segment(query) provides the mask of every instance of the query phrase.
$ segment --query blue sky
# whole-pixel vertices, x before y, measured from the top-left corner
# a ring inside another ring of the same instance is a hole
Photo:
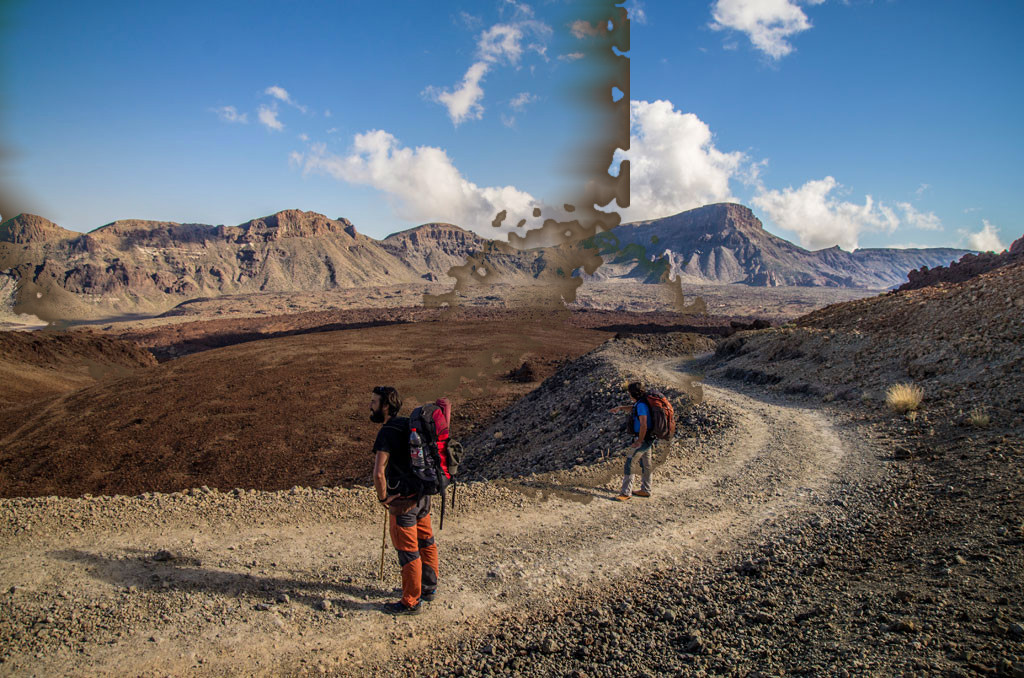
[[[292,207],[346,217],[374,238],[427,221],[450,221],[482,231],[498,208],[521,214],[540,204],[560,204],[576,185],[565,162],[584,141],[587,113],[564,92],[588,68],[572,26],[580,8],[570,1],[395,2],[9,3],[5,11],[0,141],[7,151],[2,175],[25,209],[84,232],[120,217],[232,224]],[[961,246],[996,250],[1024,232],[1014,203],[1024,142],[1021,129],[1024,5],[1014,1],[703,0],[630,2],[632,25],[632,201],[626,219],[654,218],[722,199],[750,205],[770,230],[806,247]]]

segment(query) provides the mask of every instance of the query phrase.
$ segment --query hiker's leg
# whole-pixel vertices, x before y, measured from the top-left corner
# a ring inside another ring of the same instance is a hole
[[[431,505],[429,495],[423,499],[418,511],[416,524],[418,544],[421,556],[422,566],[421,582],[423,593],[432,592],[437,588],[439,568],[439,556],[432,530],[430,511]]]
[[[397,553],[402,572],[402,602],[409,607],[415,606],[419,602],[421,591],[422,563],[418,543],[415,510],[396,516],[390,515],[391,538]]]
[[[438,551],[432,531],[430,514],[417,521],[417,535],[422,564],[421,578],[422,592],[426,593],[435,591],[438,583],[439,561]]]
[[[640,461],[642,471],[641,484],[641,490],[645,491],[649,493],[651,490],[651,483],[653,466],[652,463],[652,448],[654,444],[653,441],[642,446],[642,455]]]
[[[624,475],[620,494],[626,496],[631,495],[633,479],[632,463],[634,454],[632,450],[626,458],[624,470]]]

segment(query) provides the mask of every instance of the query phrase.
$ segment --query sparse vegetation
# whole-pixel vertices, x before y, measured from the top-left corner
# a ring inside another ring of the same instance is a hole
[[[886,392],[886,402],[895,412],[903,414],[917,410],[923,398],[923,391],[919,386],[909,383],[904,382],[890,386]]]
[[[990,418],[989,416],[983,407],[975,407],[968,413],[968,423],[972,426],[978,428],[986,428],[990,423]]]

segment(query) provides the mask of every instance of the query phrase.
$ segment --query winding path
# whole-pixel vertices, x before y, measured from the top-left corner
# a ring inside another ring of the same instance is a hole
[[[781,518],[824,488],[841,464],[865,443],[841,433],[822,411],[713,383],[704,383],[705,399],[728,411],[736,424],[710,439],[682,438],[660,453],[652,499],[613,502],[621,475],[621,458],[590,469],[549,474],[526,481],[499,481],[459,487],[459,507],[438,535],[442,568],[442,593],[423,616],[395,619],[379,613],[379,604],[392,598],[399,571],[388,545],[386,582],[376,581],[381,539],[381,516],[367,490],[307,491],[297,509],[289,492],[248,494],[234,504],[226,494],[204,503],[201,498],[154,496],[127,500],[68,527],[66,516],[89,511],[89,500],[52,499],[39,508],[29,530],[7,530],[0,537],[0,620],[0,648],[8,648],[0,674],[22,675],[169,674],[232,674],[357,671],[426,641],[432,633],[478,630],[487,619],[628,583],[635,573],[727,549],[767,520]],[[679,378],[674,363],[651,365],[666,379]],[[158,548],[178,555],[173,561],[153,561]],[[329,611],[316,609],[323,598],[331,602]]]

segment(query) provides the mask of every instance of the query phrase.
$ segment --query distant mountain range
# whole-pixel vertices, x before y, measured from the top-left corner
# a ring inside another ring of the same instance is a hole
[[[553,247],[519,252],[504,242],[491,241],[451,224],[427,224],[377,240],[359,233],[349,220],[296,210],[287,210],[235,226],[220,226],[132,220],[115,221],[85,234],[67,230],[37,215],[21,214],[0,224],[0,304],[44,317],[79,318],[163,311],[186,299],[232,294],[320,290],[412,282],[446,281],[449,268],[465,263],[466,255],[483,255],[499,279],[530,283],[558,264],[560,254]],[[657,283],[667,268],[685,282],[882,288],[900,285],[912,269],[949,264],[969,251],[953,249],[864,249],[851,253],[835,248],[811,252],[768,233],[749,209],[737,204],[715,204],[656,220],[624,225],[598,236],[595,243],[607,261],[590,279],[623,279]]]
[[[684,283],[739,283],[755,286],[817,286],[884,289],[905,283],[909,271],[924,266],[945,265],[960,258],[970,250],[943,248],[915,249],[859,249],[851,253],[835,247],[811,252],[766,231],[750,209],[740,204],[721,203],[705,206],[660,219],[624,225],[603,236],[606,243],[614,233],[618,242],[604,247],[606,264],[598,270],[596,277],[629,277],[647,280],[652,271],[650,267],[638,266],[630,260],[637,248],[644,248],[648,256],[658,255],[666,257],[673,277],[680,276]]]

